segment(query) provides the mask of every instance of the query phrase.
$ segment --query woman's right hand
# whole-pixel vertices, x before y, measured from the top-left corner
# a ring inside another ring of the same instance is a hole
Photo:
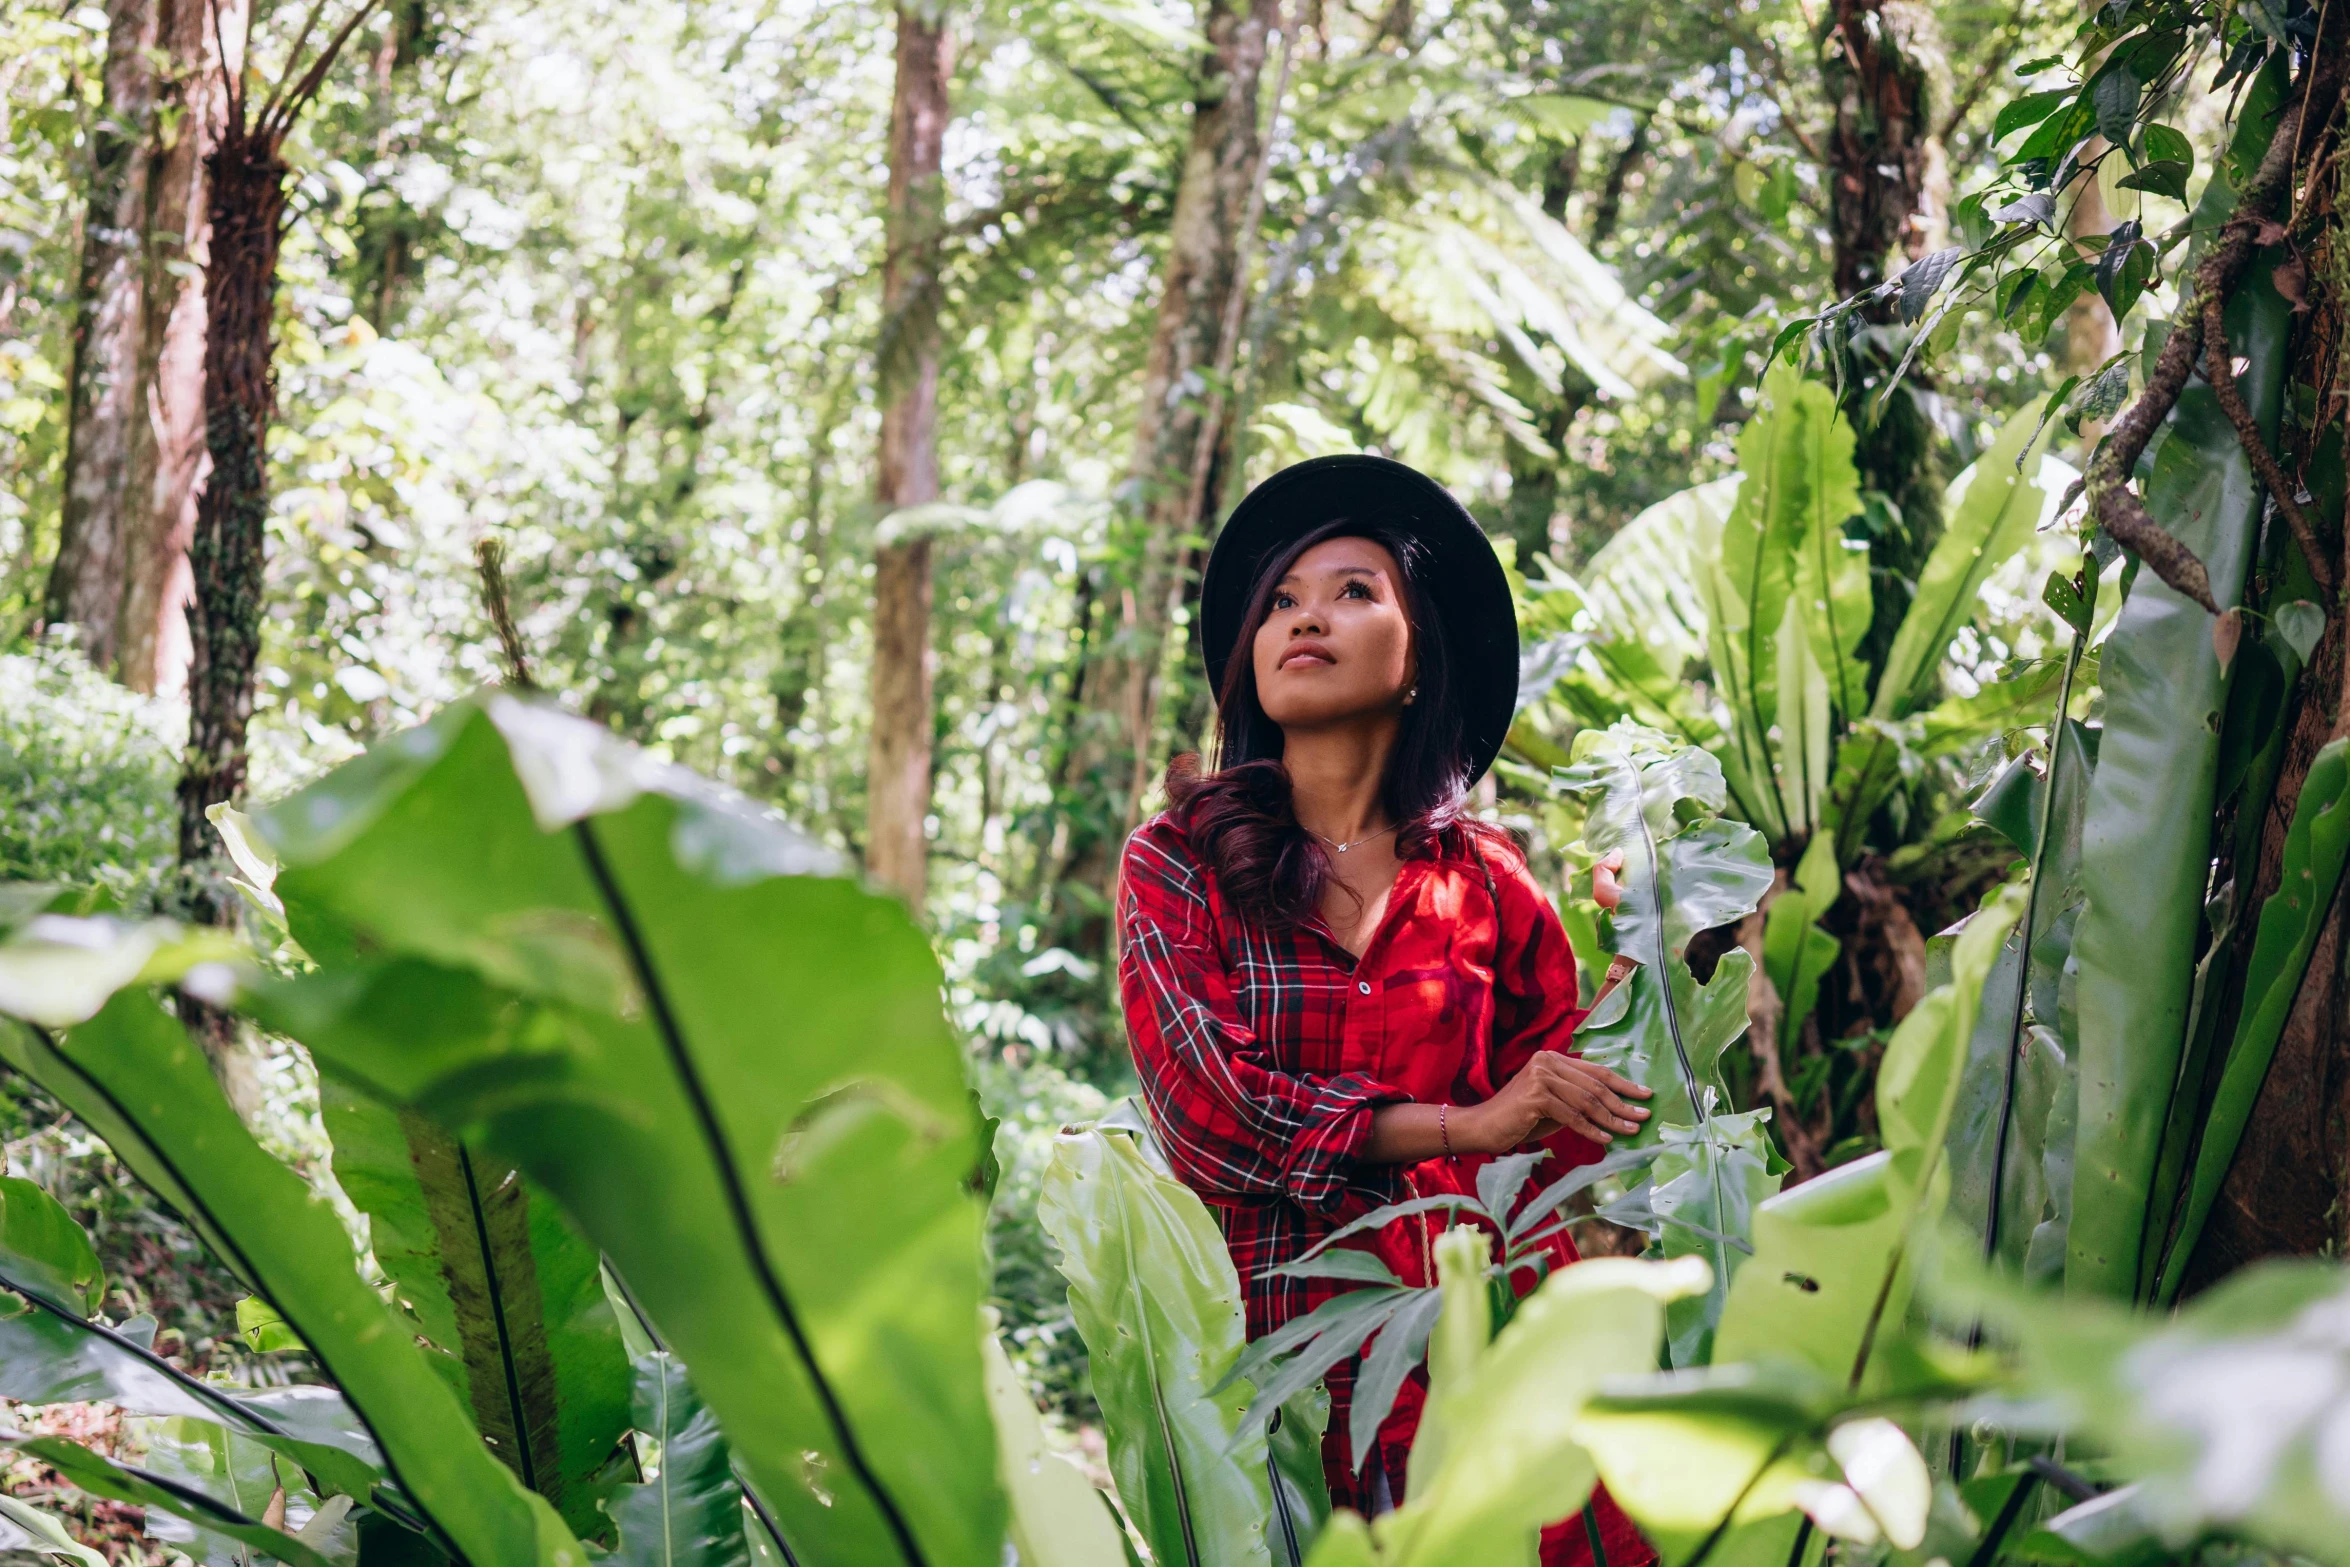
[[[1615,1136],[1636,1134],[1650,1111],[1626,1102],[1625,1095],[1648,1099],[1654,1091],[1589,1060],[1551,1050],[1539,1051],[1495,1097],[1466,1109],[1460,1117],[1466,1127],[1476,1151],[1497,1154],[1513,1151],[1532,1138],[1564,1128],[1605,1147]]]

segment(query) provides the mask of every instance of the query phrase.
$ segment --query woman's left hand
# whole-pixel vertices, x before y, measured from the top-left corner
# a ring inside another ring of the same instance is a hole
[[[1595,864],[1592,871],[1592,898],[1604,910],[1613,911],[1621,904],[1622,891],[1616,876],[1623,868],[1625,861],[1623,851],[1612,851]]]

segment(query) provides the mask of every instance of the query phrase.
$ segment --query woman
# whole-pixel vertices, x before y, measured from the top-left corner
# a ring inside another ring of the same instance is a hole
[[[1640,1128],[1646,1089],[1567,1052],[1581,1017],[1574,960],[1558,917],[1509,838],[1463,814],[1467,790],[1493,761],[1514,710],[1518,638],[1505,577],[1478,527],[1440,485],[1387,459],[1349,455],[1300,463],[1258,487],[1227,522],[1202,582],[1202,644],[1219,711],[1217,772],[1180,759],[1167,775],[1171,809],[1140,828],[1125,849],[1119,898],[1123,1005],[1147,1104],[1175,1172],[1216,1211],[1244,1287],[1252,1339],[1310,1311],[1344,1286],[1270,1275],[1352,1217],[1413,1194],[1474,1191],[1476,1170],[1495,1155],[1540,1144],[1552,1175]],[[1349,1466],[1344,1430],[1356,1363],[1335,1369],[1325,1464],[1334,1500],[1370,1515],[1400,1503],[1425,1383],[1416,1372],[1360,1466]],[[1432,1224],[1405,1219],[1375,1236],[1374,1248],[1409,1283],[1432,1283]],[[1654,1560],[1632,1525],[1602,1496],[1594,1509],[1611,1567]],[[1583,1525],[1570,1519],[1544,1533],[1545,1566],[1591,1559]],[[1556,1264],[1577,1257],[1564,1232],[1549,1243]]]

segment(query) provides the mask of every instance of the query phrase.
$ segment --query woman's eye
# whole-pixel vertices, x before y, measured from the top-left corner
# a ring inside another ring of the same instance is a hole
[[[1342,596],[1350,596],[1368,600],[1372,596],[1366,584],[1359,582],[1349,582],[1342,590]]]
[[[1283,592],[1276,594],[1272,607],[1276,609],[1283,609],[1294,607],[1296,601],[1292,595]]]

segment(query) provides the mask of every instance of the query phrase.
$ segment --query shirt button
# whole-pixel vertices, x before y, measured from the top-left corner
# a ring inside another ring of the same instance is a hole
[[[1358,982],[1358,990],[1360,994],[1367,996],[1371,994],[1372,988],[1368,982]]]

